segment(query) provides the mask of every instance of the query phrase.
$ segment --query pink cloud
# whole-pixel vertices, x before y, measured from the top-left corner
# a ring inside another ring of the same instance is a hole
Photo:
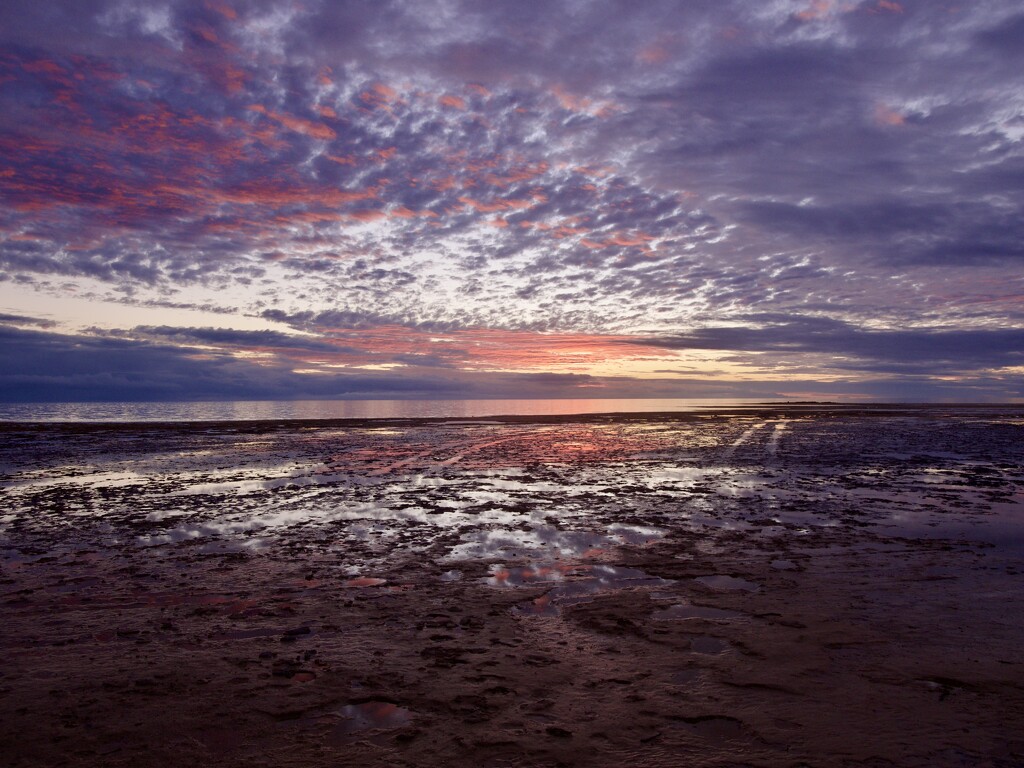
[[[902,14],[904,10],[901,4],[892,0],[879,0],[875,8],[881,11],[887,11],[893,13]]]
[[[238,17],[237,12],[231,6],[224,2],[214,2],[211,0],[207,0],[205,7],[218,13],[228,20],[236,20]]]
[[[504,210],[529,208],[536,204],[536,199],[510,199],[500,200],[490,203],[486,203],[466,196],[458,197],[459,201],[473,208],[477,211],[483,213],[491,213]]]
[[[326,125],[284,113],[275,112],[259,104],[249,105],[249,110],[262,114],[277,122],[287,129],[322,140],[334,139],[337,135],[335,131]]]
[[[904,115],[892,109],[885,105],[880,104],[876,107],[874,115],[875,120],[879,125],[896,126],[905,125],[905,119]]]
[[[830,0],[813,0],[810,6],[795,14],[795,18],[804,21],[811,21],[827,17],[830,14],[833,4]]]
[[[453,95],[444,95],[439,100],[442,105],[463,111],[466,107],[466,103],[464,99]]]

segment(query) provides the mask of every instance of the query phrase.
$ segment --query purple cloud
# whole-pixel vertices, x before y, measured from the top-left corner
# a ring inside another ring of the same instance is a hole
[[[873,375],[875,365],[857,344],[876,333],[1002,332],[1021,323],[1024,96],[1019,86],[1021,14],[1013,2],[992,0],[958,8],[915,0],[753,5],[735,2],[490,3],[446,0],[426,4],[310,2],[295,6],[252,0],[154,3],[9,2],[0,9],[0,282],[50,297],[74,289],[105,300],[210,305],[230,313],[293,319],[336,313],[388,325],[634,335],[646,338],[693,338],[700,328],[743,327],[758,313],[781,313],[853,329],[833,337]],[[956,345],[964,377],[1011,365],[993,342],[988,358]],[[1004,372],[1009,393],[1019,373]]]

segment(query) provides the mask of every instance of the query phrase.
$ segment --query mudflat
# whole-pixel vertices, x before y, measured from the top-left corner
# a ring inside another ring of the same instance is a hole
[[[0,756],[10,766],[1024,766],[1024,408],[764,406],[700,413],[430,420],[137,424],[0,424],[0,607]]]

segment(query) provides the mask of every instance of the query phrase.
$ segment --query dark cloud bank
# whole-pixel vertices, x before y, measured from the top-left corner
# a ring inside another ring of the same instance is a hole
[[[707,328],[684,337],[649,339],[644,344],[684,350],[731,350],[777,356],[784,370],[792,356],[808,353],[829,357],[826,367],[870,373],[855,382],[823,382],[810,376],[779,382],[730,382],[689,375],[684,369],[671,379],[605,378],[578,374],[462,372],[427,364],[384,374],[365,372],[327,375],[295,373],[294,365],[278,360],[261,364],[237,359],[225,351],[211,354],[175,345],[174,341],[218,343],[232,348],[275,347],[316,351],[326,345],[314,339],[298,340],[284,334],[207,329],[137,329],[132,340],[108,335],[81,337],[0,325],[0,391],[7,402],[184,401],[239,399],[381,399],[661,397],[790,397],[803,395],[916,400],[984,400],[1024,396],[1024,388],[1013,377],[973,374],[973,367],[997,361],[1005,365],[1023,365],[1024,331],[865,332],[841,324],[817,321],[784,321],[762,328]],[[966,382],[941,378],[962,376],[965,370],[971,374]],[[401,362],[401,354],[388,358]]]

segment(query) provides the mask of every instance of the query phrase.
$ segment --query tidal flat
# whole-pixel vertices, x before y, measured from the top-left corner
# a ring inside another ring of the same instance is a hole
[[[761,405],[692,413],[488,418],[115,424],[0,424],[0,754],[9,766],[1024,766],[1024,406],[831,407]]]

